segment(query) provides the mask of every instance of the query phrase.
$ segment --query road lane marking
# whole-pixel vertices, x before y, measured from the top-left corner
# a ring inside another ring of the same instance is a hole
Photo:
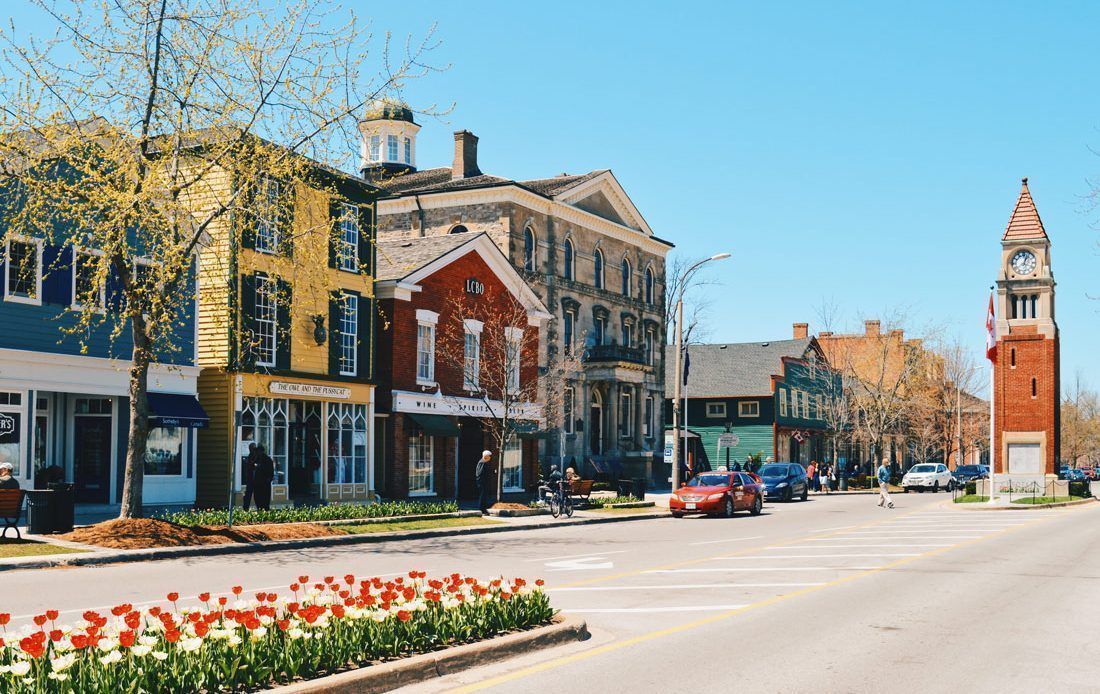
[[[836,545],[822,545],[800,546],[795,545],[783,546],[787,549],[808,549],[812,550],[825,549],[836,549],[843,548],[848,549],[871,548],[895,548],[918,547],[940,547],[951,546],[951,543],[907,543],[903,544],[858,544]],[[857,555],[848,555],[851,556],[859,556]]]
[[[1009,532],[1010,528],[948,547],[935,549],[913,557],[904,558],[876,567],[868,567],[861,573],[847,575],[817,586],[811,586],[755,602],[738,609],[653,631],[569,655],[556,658],[521,669],[450,690],[454,693],[467,693],[481,690],[550,670],[569,664],[586,660],[605,654],[657,639],[695,629],[726,620],[752,610],[762,608],[841,585],[897,567],[1002,536]],[[1033,526],[1050,519],[1041,517],[1027,526]],[[1071,512],[1095,507],[1090,506],[1079,506]]]
[[[861,566],[834,566],[832,567],[719,567],[672,569],[660,569],[648,570],[642,573],[651,574],[705,573],[722,572],[774,572],[778,573],[794,571],[828,571],[871,570],[879,567]]]
[[[529,562],[545,562],[559,560],[575,559],[589,557],[601,557],[609,555],[625,553],[630,550],[616,550],[605,552],[594,551],[582,554],[577,554],[558,556],[540,558],[526,559],[522,561]]]
[[[797,587],[803,587],[823,584],[819,582],[785,582],[783,583],[712,583],[665,585],[615,586],[587,586],[579,587],[547,588],[548,592],[554,593],[567,592],[607,591],[654,590],[722,589],[732,588]]]
[[[735,604],[733,605],[708,605],[661,607],[617,608],[564,608],[559,611],[566,613],[594,613],[605,614],[628,613],[658,613],[704,611],[718,612],[745,608],[746,604]]]
[[[918,553],[853,553],[851,554],[789,555],[770,555],[750,556],[730,557],[726,560],[761,560],[784,559],[824,558],[829,559],[894,557],[917,556]],[[817,549],[817,547],[808,547],[805,549]],[[764,548],[767,549],[781,549],[779,548]]]
[[[564,560],[560,561],[546,562],[545,565],[551,571],[576,571],[609,569],[613,568],[613,562],[609,561],[599,561],[605,558],[601,555],[590,555],[583,558]]]
[[[690,546],[697,546],[731,542],[752,540],[757,539],[761,539],[765,536],[754,536],[752,537],[743,537],[723,539],[689,543]]]

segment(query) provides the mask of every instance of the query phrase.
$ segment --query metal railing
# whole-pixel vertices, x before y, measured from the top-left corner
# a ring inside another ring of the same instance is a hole
[[[646,364],[644,349],[640,348],[629,347],[613,344],[595,345],[586,348],[584,355],[584,361],[589,363],[596,362],[606,362],[619,361],[640,364]]]

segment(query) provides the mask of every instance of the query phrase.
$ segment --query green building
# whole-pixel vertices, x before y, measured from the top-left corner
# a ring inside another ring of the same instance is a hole
[[[837,391],[839,375],[830,368],[815,338],[803,335],[794,339],[768,342],[692,345],[685,348],[689,369],[681,393],[686,402],[682,409],[681,435],[684,439],[681,449],[687,456],[688,465],[695,471],[714,469],[736,462],[743,464],[752,456],[784,462],[798,462],[806,465],[813,460],[822,460],[826,453],[827,420],[826,413],[830,394]],[[676,378],[674,357],[666,361],[667,394],[671,395]],[[665,398],[666,422],[672,421],[672,399]],[[666,448],[671,444],[672,431],[666,428]]]

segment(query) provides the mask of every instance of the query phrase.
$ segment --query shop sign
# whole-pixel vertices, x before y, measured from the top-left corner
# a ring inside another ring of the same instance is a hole
[[[670,433],[666,433],[664,444],[664,463],[671,464],[674,462],[674,446],[675,444],[673,435]]]
[[[0,412],[0,442],[9,443],[19,443],[19,414],[9,415]]]
[[[344,387],[330,386],[318,384],[312,384],[274,381],[269,384],[269,391],[274,394],[297,396],[322,397],[332,399],[349,399],[351,395],[351,389]]]
[[[475,278],[467,278],[465,285],[465,289],[466,293],[474,295],[483,295],[485,292],[485,285]]]
[[[738,446],[740,442],[739,436],[736,434],[727,432],[718,435],[718,445],[719,449],[724,448],[732,448]]]

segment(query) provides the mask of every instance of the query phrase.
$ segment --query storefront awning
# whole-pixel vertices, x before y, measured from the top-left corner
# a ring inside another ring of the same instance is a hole
[[[447,417],[439,415],[407,413],[408,418],[409,417],[429,435],[433,435],[449,437],[455,437],[459,436],[459,428],[452,420]]]
[[[515,425],[514,431],[520,439],[536,439],[548,437],[548,432],[539,430],[538,424],[534,422],[519,422]]]
[[[150,392],[148,396],[149,414],[149,428],[161,427],[204,428],[209,425],[209,418],[195,396],[191,395],[158,393]]]

